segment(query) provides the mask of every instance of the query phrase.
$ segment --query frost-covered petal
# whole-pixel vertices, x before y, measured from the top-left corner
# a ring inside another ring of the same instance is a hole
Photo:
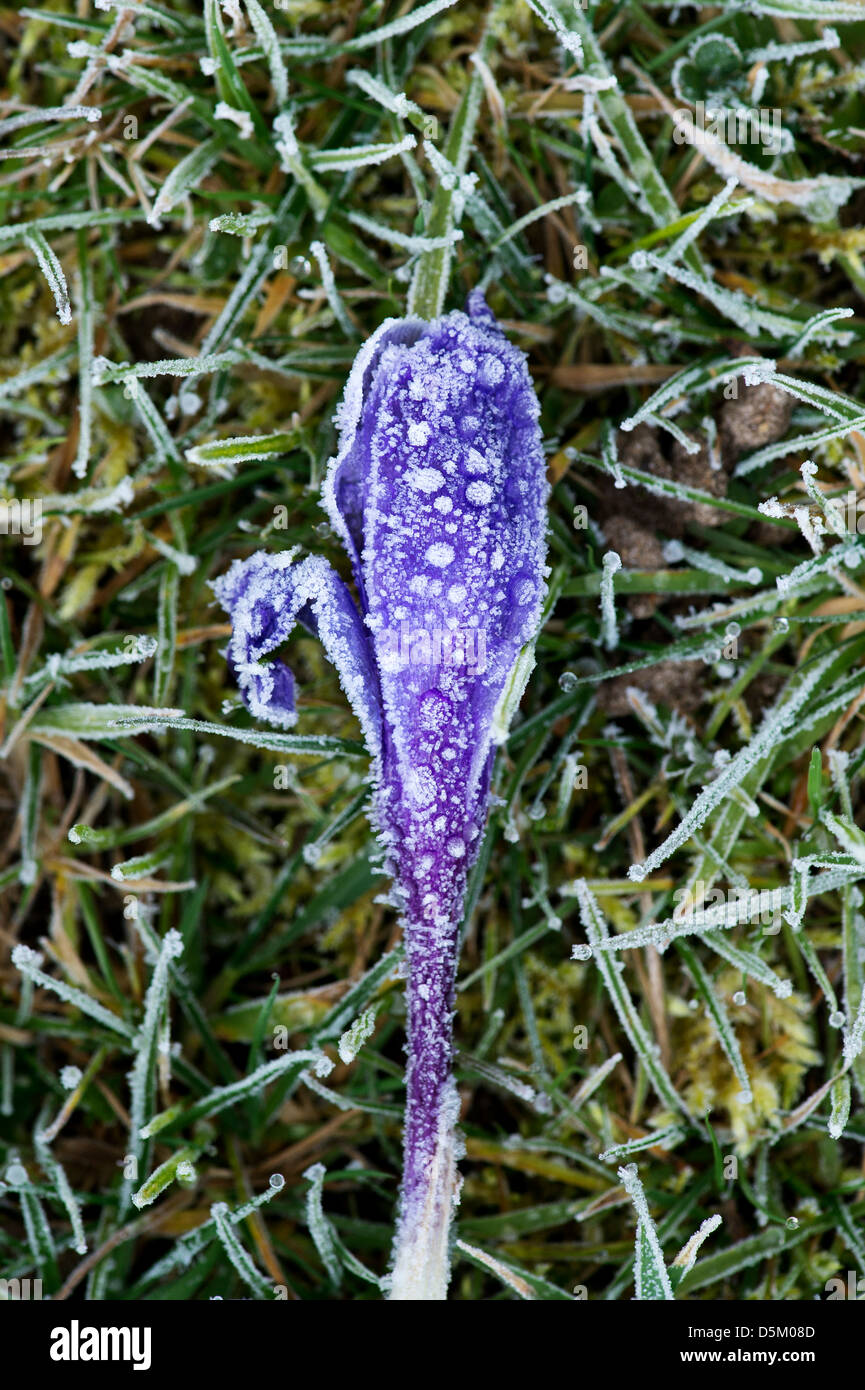
[[[229,662],[248,708],[256,716],[280,727],[291,727],[296,721],[293,674],[281,660],[264,660],[287,640],[298,620],[318,635],[337,672],[352,707],[361,724],[369,750],[377,760],[381,750],[381,721],[378,680],[370,643],[354,601],[342,580],[322,557],[312,556],[295,565],[292,551],[274,554],[261,551],[243,561],[237,561],[212,585],[217,598],[232,618],[232,633],[228,651]]]
[[[382,341],[366,381],[361,417],[353,429],[354,459],[363,476],[363,545],[361,564],[367,611],[381,682],[389,755],[385,760],[386,819],[422,862],[431,854],[452,872],[454,860],[471,859],[486,811],[478,797],[489,760],[493,712],[518,654],[537,626],[544,586],[546,480],[536,398],[523,355],[506,340],[480,294],[471,296],[467,313],[453,313],[425,327],[421,335]]]
[[[334,529],[341,539],[351,560],[356,580],[363,596],[360,556],[363,544],[363,512],[367,494],[366,443],[369,421],[364,406],[383,351],[388,345],[413,343],[424,332],[426,325],[422,319],[390,319],[384,321],[357,354],[342,398],[335,416],[335,422],[340,432],[340,451],[331,462],[322,490],[322,501]]]

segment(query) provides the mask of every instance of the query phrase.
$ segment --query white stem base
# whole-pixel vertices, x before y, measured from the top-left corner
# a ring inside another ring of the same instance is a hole
[[[401,1215],[396,1237],[389,1301],[445,1301],[450,1277],[449,1238],[452,1215],[459,1193],[452,1106],[444,1105],[436,1148],[425,1189],[406,1205]]]

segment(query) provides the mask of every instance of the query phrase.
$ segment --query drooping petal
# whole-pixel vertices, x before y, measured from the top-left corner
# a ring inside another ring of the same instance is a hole
[[[293,674],[281,660],[264,660],[287,640],[298,620],[318,635],[337,672],[348,699],[361,724],[369,750],[377,761],[381,752],[381,715],[378,677],[369,638],[355,604],[343,581],[322,557],[312,556],[295,565],[292,552],[272,553],[261,551],[243,561],[237,561],[212,585],[217,598],[232,618],[232,633],[227,656],[247,707],[255,716],[281,727],[291,727],[296,721]]]

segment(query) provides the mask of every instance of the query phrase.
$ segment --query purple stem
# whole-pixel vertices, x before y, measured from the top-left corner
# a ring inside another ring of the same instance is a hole
[[[445,1299],[450,1272],[449,1232],[458,1190],[456,1134],[459,1100],[452,1074],[454,993],[462,903],[465,885],[465,867],[442,855],[431,880],[425,880],[423,898],[417,888],[409,892],[405,922],[405,939],[409,973],[407,988],[407,1085],[402,1192],[395,1245],[391,1301],[432,1301]]]

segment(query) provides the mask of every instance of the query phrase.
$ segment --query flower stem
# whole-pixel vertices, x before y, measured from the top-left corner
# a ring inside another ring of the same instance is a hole
[[[407,993],[408,1017],[408,1065],[402,1194],[394,1251],[394,1263],[390,1301],[444,1301],[450,1276],[449,1239],[451,1219],[458,1191],[455,1132],[459,1101],[451,1071],[454,988],[459,925],[458,920],[444,928],[427,920],[408,920],[405,933],[409,970]]]

